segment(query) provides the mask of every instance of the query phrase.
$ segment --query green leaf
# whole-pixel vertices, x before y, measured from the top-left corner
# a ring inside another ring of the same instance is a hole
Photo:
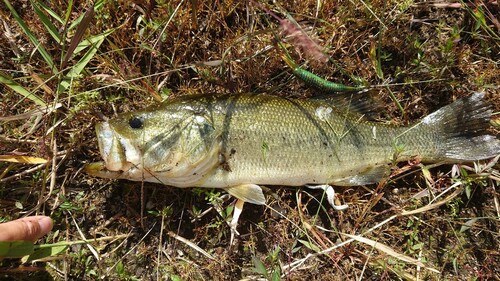
[[[380,60],[380,56],[378,47],[374,46],[372,46],[369,51],[369,55],[375,70],[378,78],[383,80],[384,79],[384,75],[382,69]]]
[[[2,83],[14,91],[29,99],[38,105],[45,107],[48,105],[41,99],[41,98],[36,95],[32,93],[16,82],[9,76],[6,74],[0,71],[0,83]]]
[[[322,250],[319,247],[308,241],[303,240],[299,239],[298,240],[299,242],[308,248],[316,252],[320,252]]]
[[[92,45],[92,46],[74,66],[70,70],[60,83],[58,87],[58,92],[60,93],[65,91],[70,85],[71,80],[79,75],[94,56],[100,46],[108,35],[112,33],[115,30],[113,29],[105,32],[95,37],[96,41]],[[75,54],[77,51],[75,49]]]
[[[100,45],[105,38],[115,30],[116,29],[111,29],[100,34],[93,36],[90,37],[80,42],[73,52],[73,56],[79,53],[84,49],[90,46],[95,46],[98,44]]]
[[[48,65],[54,74],[57,74],[58,72],[53,62],[52,58],[39,41],[36,37],[30,30],[24,21],[17,13],[8,0],[4,0],[4,2],[14,18],[23,31],[27,36],[32,43]]]
[[[120,276],[121,276],[125,273],[124,266],[122,262],[123,261],[119,261],[117,264],[115,269],[117,274]]]
[[[472,219],[471,219],[464,223],[464,225],[462,225],[460,229],[460,233],[462,233],[468,230],[477,222],[478,218],[474,218]]]
[[[254,272],[261,274],[267,277],[268,275],[267,269],[266,268],[262,261],[258,258],[254,256],[252,256],[252,260],[254,264]]]
[[[225,212],[226,218],[232,217],[231,216],[233,213],[234,209],[234,205],[230,205],[226,208]]]
[[[280,275],[280,271],[278,270],[274,270],[276,271],[273,271],[271,278],[272,281],[280,281],[281,279]]]
[[[469,184],[468,183],[465,187],[465,192],[468,199],[470,199],[472,194],[472,186]]]
[[[39,7],[36,2],[31,1],[31,3],[35,12],[40,20],[47,30],[48,32],[54,39],[58,44],[61,44],[61,37],[58,31],[58,30],[45,14],[42,11]]]
[[[178,275],[172,275],[168,276],[170,277],[172,281],[183,281],[183,279]]]
[[[42,8],[51,16],[61,24],[63,25],[64,23],[63,19],[54,11],[48,6],[42,2],[40,0],[37,4]]]
[[[12,258],[21,257],[32,254],[34,250],[34,245],[32,241],[0,241],[0,257],[7,257]]]
[[[487,25],[485,15],[483,11],[480,7],[477,7],[477,8],[473,10],[473,14],[475,17],[477,21],[476,26],[477,30],[480,26],[485,26]]]
[[[70,17],[73,9],[73,0],[69,0],[67,4],[66,6],[67,6],[65,17],[63,21],[65,24],[68,23]],[[74,27],[73,25],[78,23],[81,19],[82,17],[83,19],[83,13],[74,23],[73,21],[72,25],[68,28],[71,29]]]
[[[42,259],[42,258],[55,256],[65,251],[68,247],[67,245],[61,245],[55,244],[48,247],[40,248],[37,249],[31,254],[25,260],[23,259],[24,262],[28,262],[34,260]]]

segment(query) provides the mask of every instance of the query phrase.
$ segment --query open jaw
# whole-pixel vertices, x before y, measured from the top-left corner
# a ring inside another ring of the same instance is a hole
[[[141,153],[131,142],[120,135],[114,130],[113,130],[108,122],[104,122],[96,125],[96,130],[98,141],[99,149],[103,162],[97,162],[89,164],[85,167],[87,173],[100,177],[111,178],[123,178],[127,174],[137,169],[137,167],[141,162]]]

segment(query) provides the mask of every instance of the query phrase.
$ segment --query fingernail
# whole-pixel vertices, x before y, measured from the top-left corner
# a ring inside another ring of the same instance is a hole
[[[49,232],[52,228],[53,226],[53,222],[51,218],[49,217],[43,217],[39,219],[38,222],[40,226],[41,231],[45,234]]]

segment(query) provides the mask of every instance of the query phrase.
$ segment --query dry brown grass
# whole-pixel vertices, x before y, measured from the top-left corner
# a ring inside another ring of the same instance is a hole
[[[401,174],[381,185],[338,189],[342,201],[351,205],[347,211],[335,212],[322,200],[322,192],[273,186],[266,207],[247,205],[240,220],[240,236],[234,248],[229,246],[228,209],[233,201],[216,190],[170,188],[154,184],[104,180],[90,177],[81,171],[84,164],[99,159],[93,126],[103,117],[144,107],[170,95],[223,92],[229,93],[250,92],[302,97],[314,94],[290,74],[276,47],[280,23],[261,7],[265,7],[283,19],[292,17],[331,61],[314,60],[296,40],[281,38],[295,60],[322,77],[349,85],[356,76],[371,85],[379,85],[377,92],[386,105],[386,121],[408,124],[472,91],[486,90],[499,118],[500,108],[500,40],[499,33],[500,7],[497,0],[460,3],[397,1],[308,1],[256,5],[246,1],[108,1],[97,8],[90,25],[82,30],[85,38],[113,29],[79,75],[69,81],[69,87],[58,91],[62,75],[56,76],[4,3],[0,4],[0,70],[49,105],[61,104],[57,110],[38,114],[33,97],[25,98],[1,82],[0,154],[35,156],[49,160],[45,165],[0,162],[0,220],[8,220],[37,213],[50,215],[56,222],[55,231],[38,243],[72,242],[89,238],[88,244],[72,244],[64,253],[23,265],[17,260],[0,260],[0,278],[92,280],[96,279],[231,280],[243,279],[330,280],[394,280],[491,280],[500,278],[500,249],[499,164],[480,172],[471,164],[462,166],[461,176],[452,176],[453,165],[428,169],[403,163]],[[66,28],[46,13],[65,40],[60,45],[49,34],[28,1],[9,1],[59,68],[77,30]],[[90,4],[77,1],[67,19],[70,24],[86,12]],[[68,8],[66,1],[47,1],[50,8],[63,18]],[[391,255],[391,251],[417,260],[438,273]],[[82,52],[69,60],[65,67],[69,71],[83,57]],[[390,250],[371,245],[366,239],[386,245]],[[413,214],[399,215],[403,211],[425,208]],[[399,110],[391,95],[397,99],[404,111]],[[360,235],[351,240],[345,234]]]

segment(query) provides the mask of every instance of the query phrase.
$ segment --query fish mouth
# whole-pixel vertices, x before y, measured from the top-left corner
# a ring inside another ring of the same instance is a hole
[[[109,178],[118,178],[120,174],[121,174],[140,164],[142,156],[139,150],[127,139],[122,136],[113,129],[109,122],[103,122],[96,125],[96,131],[99,149],[103,162],[97,162],[89,164],[85,167],[87,173],[98,176]]]
[[[105,162],[101,161],[99,162],[95,162],[87,164],[86,164],[84,168],[86,173],[90,175],[103,178],[118,179],[122,177],[124,172],[120,171],[111,171],[106,168]]]

